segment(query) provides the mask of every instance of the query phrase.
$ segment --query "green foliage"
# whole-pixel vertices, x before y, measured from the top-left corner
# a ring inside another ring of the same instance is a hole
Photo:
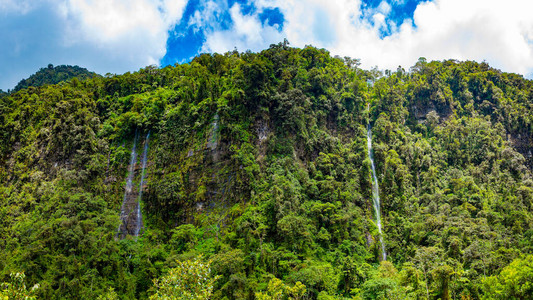
[[[533,81],[490,68],[486,63],[420,60],[409,71],[399,68],[395,71],[361,70],[356,59],[333,57],[325,50],[312,47],[292,48],[284,41],[258,53],[202,54],[190,63],[160,68],[151,66],[136,72],[26,88],[0,98],[0,277],[6,280],[12,270],[25,270],[28,282],[41,284],[35,295],[44,299],[147,299],[155,285],[182,275],[164,277],[164,271],[179,262],[192,261],[201,254],[212,261],[212,276],[221,276],[212,286],[211,299],[253,299],[258,292],[267,297],[305,297],[309,299],[481,299],[526,290],[526,260],[533,250],[533,117]],[[151,137],[142,201],[144,231],[139,238],[115,238],[134,136],[150,131]],[[368,123],[372,129],[374,157],[380,190],[383,234],[389,262],[379,262],[380,246],[372,211],[371,172],[366,136]],[[299,282],[305,286],[305,296],[287,291]],[[516,260],[519,264],[512,273],[510,263]]]
[[[46,68],[42,68],[37,72],[26,79],[21,80],[13,89],[14,92],[30,87],[37,87],[49,84],[55,84],[72,79],[72,85],[76,86],[79,85],[79,81],[91,78],[98,76],[96,73],[88,71],[87,69],[76,66],[65,65],[55,66],[55,67],[50,63]]]
[[[210,299],[213,290],[214,284],[220,276],[211,276],[210,261],[203,262],[201,256],[192,260],[180,261],[176,261],[177,267],[170,269],[163,277],[154,280],[154,287],[155,293],[149,299],[200,299]]]
[[[105,294],[98,296],[97,300],[118,300],[119,298],[118,294],[115,292],[113,288],[109,288],[105,293]]]
[[[518,258],[512,261],[510,265],[504,267],[498,275],[490,276],[483,281],[484,299],[526,299],[532,295],[533,295],[533,255],[529,255],[522,258]]]
[[[396,287],[395,283],[392,279],[386,278],[377,278],[366,281],[362,287],[363,292],[362,294],[364,299],[392,299],[391,295],[391,291]]]
[[[305,285],[298,281],[294,286],[290,286],[285,284],[277,278],[272,278],[268,284],[267,291],[263,293],[261,292],[255,294],[256,299],[259,300],[295,300],[303,299],[306,289]]]
[[[25,281],[25,275],[23,271],[19,273],[10,273],[11,281],[7,283],[3,282],[0,286],[0,299],[5,300],[13,299],[14,300],[31,300],[36,299],[35,295],[35,291],[39,288],[38,284],[34,285],[31,289],[27,289]]]

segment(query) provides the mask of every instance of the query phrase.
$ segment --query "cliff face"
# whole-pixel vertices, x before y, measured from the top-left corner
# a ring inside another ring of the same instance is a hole
[[[530,131],[522,130],[518,132],[520,133],[509,134],[509,141],[518,152],[522,154],[525,159],[526,165],[533,171],[533,136]]]

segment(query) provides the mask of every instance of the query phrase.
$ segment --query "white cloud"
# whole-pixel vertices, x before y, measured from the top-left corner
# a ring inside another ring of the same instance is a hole
[[[165,55],[169,30],[181,19],[187,0],[46,0],[26,1],[0,0],[0,27],[9,28],[0,32],[0,38],[3,42],[0,46],[0,88],[12,88],[18,81],[50,63],[57,64],[76,64],[100,73],[121,73],[138,69],[151,64],[159,64],[160,59]]]
[[[202,30],[205,37],[205,41],[199,52],[224,52],[232,50],[236,48],[241,51],[250,50],[259,51],[269,46],[271,43],[283,40],[283,36],[279,31],[279,26],[275,24],[271,26],[261,22],[259,15],[266,6],[256,4],[257,10],[250,14],[243,14],[243,8],[238,2],[229,7],[227,1],[221,0],[206,0],[199,3],[199,9],[190,18],[188,23],[195,31]]]
[[[359,27],[364,25],[359,23],[358,19],[361,14],[359,0],[354,1],[334,0],[330,1],[324,0],[310,0],[304,4],[300,2],[292,0],[287,1],[279,0],[275,0],[273,5],[279,7],[286,21],[284,25],[283,32],[292,44],[298,46],[302,46],[310,44],[330,49],[347,35],[346,30],[355,26]]]
[[[409,26],[403,27],[398,33],[383,41],[383,46],[397,47],[404,49],[405,53],[394,58],[408,66],[419,56],[424,56],[430,59],[473,59],[479,61],[486,60],[492,65],[507,71],[526,74],[533,69],[533,45],[527,43],[526,35],[533,32],[533,19],[528,13],[533,10],[533,2],[516,0],[510,1],[501,1],[487,0],[481,1],[439,0],[434,3],[430,2],[419,5],[415,11],[414,22],[418,28],[414,29]],[[394,53],[387,53],[393,58]]]
[[[140,67],[151,64],[157,64],[166,52],[166,44],[169,29],[180,19],[186,2],[182,1],[113,0],[69,0],[63,9],[65,18],[69,27],[68,33],[65,37],[65,41],[68,46],[75,44],[88,44],[93,45],[116,58],[130,60],[131,65]]]
[[[231,28],[223,30],[207,30],[206,35],[206,41],[203,47],[202,51],[207,52],[223,52],[235,49],[235,47],[242,51],[250,49],[256,51],[258,51],[269,46],[273,41],[277,42],[283,39],[277,25],[271,26],[263,24],[259,18],[258,13],[251,15],[244,15],[241,10],[241,6],[236,3],[229,10],[232,22]]]
[[[332,54],[360,58],[364,69],[376,66],[394,70],[399,64],[408,69],[422,56],[430,60],[435,59],[485,60],[493,66],[509,72],[516,72],[532,78],[533,69],[533,0],[498,0],[436,0],[419,4],[412,18],[396,24],[391,18],[393,10],[405,0],[384,0],[374,9],[362,4],[360,0],[254,0],[255,9],[249,12],[246,7],[236,4],[230,7],[226,0],[200,0],[199,9],[186,22],[196,30],[201,30],[206,37],[201,51],[226,52],[234,49],[258,51],[287,38],[293,46],[302,47],[309,44],[328,49]],[[78,64],[100,73],[119,73],[158,63],[165,56],[169,29],[179,22],[188,0],[0,0],[0,47],[0,89],[12,88],[18,81],[50,63],[57,64]],[[277,7],[285,19],[282,27],[261,21],[260,13]],[[390,30],[391,35],[383,38],[381,34]],[[185,33],[176,32],[177,37]],[[232,21],[227,20],[228,13]]]
[[[382,1],[377,8],[371,9],[361,5],[360,0],[308,0],[304,2],[293,0],[259,0],[255,2],[259,10],[270,7],[278,7],[285,17],[282,33],[273,32],[271,27],[260,23],[256,15],[246,16],[232,10],[232,18],[235,23],[230,29],[214,31],[209,34],[203,49],[222,52],[231,50],[236,46],[241,50],[249,49],[256,50],[280,41],[285,37],[295,46],[302,47],[309,44],[326,48],[333,54],[361,58],[363,67],[368,68],[375,66],[382,68],[396,69],[399,64],[406,68],[411,66],[421,57],[438,60],[451,59],[486,61],[493,66],[509,72],[515,72],[525,75],[533,73],[533,19],[530,14],[533,9],[533,2],[528,0],[497,1],[493,0],[439,0],[419,4],[412,19],[396,24],[388,18],[392,8],[390,4],[401,5],[404,1]],[[380,37],[380,30],[388,26],[393,32],[385,38]]]
[[[385,15],[388,15],[390,12],[392,8],[391,8],[390,4],[385,1],[382,1],[378,7],[377,6],[377,10],[381,13]]]
[[[38,0],[30,1],[32,0],[0,0],[0,13],[5,14],[10,13],[14,13],[25,14],[29,12],[34,7],[42,1]]]
[[[197,30],[203,29],[209,31],[211,27],[214,30],[222,30],[221,21],[219,18],[223,12],[228,10],[227,2],[222,1],[218,1],[208,0],[200,3],[200,5],[188,22],[188,26],[193,26]]]

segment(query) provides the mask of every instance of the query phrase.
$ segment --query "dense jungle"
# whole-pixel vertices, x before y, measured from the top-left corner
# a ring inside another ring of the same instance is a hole
[[[41,85],[25,79],[18,89],[0,95],[0,283],[0,299],[210,299],[533,299],[533,81],[495,69],[484,62],[420,59],[413,67],[394,70],[362,69],[358,59],[334,57],[326,50],[313,47],[294,48],[284,41],[258,53],[233,51],[223,54],[201,54],[188,63],[161,68],[150,66],[133,73],[100,76],[83,70],[54,81],[54,67],[42,68]],[[138,235],[123,230],[125,199],[140,199]],[[374,209],[373,185],[379,188],[379,210]],[[387,255],[383,260],[381,241]],[[128,188],[137,192],[127,196]]]

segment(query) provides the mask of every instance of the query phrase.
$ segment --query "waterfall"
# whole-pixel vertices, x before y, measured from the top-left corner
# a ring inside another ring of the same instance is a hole
[[[217,146],[218,142],[218,140],[219,116],[218,113],[214,116],[212,124],[212,129],[209,140],[207,145],[211,150],[215,150]]]
[[[144,184],[144,179],[147,160],[147,156],[149,141],[150,133],[149,131],[146,137],[144,145],[144,149],[142,157],[142,161],[141,178],[139,188],[139,194],[137,203],[136,207],[137,207],[136,213],[137,213],[136,217],[135,236],[138,236],[141,228],[142,226],[142,214],[140,208],[140,201],[142,200],[142,196]]]
[[[128,175],[126,179],[126,183],[123,202],[122,204],[120,217],[121,223],[118,229],[117,237],[122,239],[128,235],[138,236],[142,227],[142,216],[140,207],[140,203],[142,196],[147,158],[149,139],[150,133],[148,133],[144,142],[144,150],[141,157],[141,176],[139,184],[139,189],[134,188],[134,181],[136,170],[138,174],[137,163],[138,157],[136,148],[139,137],[138,131],[136,131],[131,154],[130,163],[128,169]]]
[[[138,138],[138,133],[136,130],[133,146],[132,148],[130,161],[128,170],[128,174],[126,182],[126,188],[124,196],[124,201],[126,200],[127,194],[127,193],[131,193],[133,186],[133,182],[135,167],[137,160],[136,145]]]
[[[121,222],[117,231],[117,236],[123,238],[127,232],[128,217],[129,213],[128,208],[128,203],[129,195],[131,195],[133,188],[133,181],[135,172],[135,168],[137,160],[136,146],[138,138],[138,131],[136,130],[130,157],[130,162],[128,168],[128,174],[126,179],[126,183],[123,201],[121,208],[120,218]]]
[[[376,224],[378,228],[379,235],[379,239],[381,244],[382,260],[386,260],[385,244],[384,243],[382,233],[382,231],[380,205],[379,187],[375,169],[372,147],[372,138],[371,127],[368,123],[367,137],[367,141],[368,155],[370,159],[371,166],[372,172],[372,188],[373,206],[376,220]]]

